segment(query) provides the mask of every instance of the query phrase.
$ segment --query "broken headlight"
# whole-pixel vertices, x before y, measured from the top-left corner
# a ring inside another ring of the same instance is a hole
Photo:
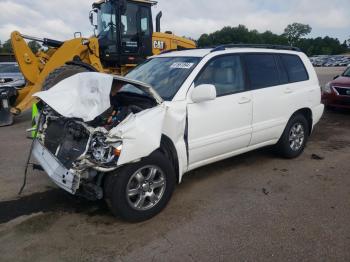
[[[106,165],[109,164],[115,164],[118,159],[120,155],[122,147],[122,142],[114,143],[112,147],[112,145],[106,142],[106,136],[102,133],[98,133],[94,134],[91,140],[90,147],[90,151],[92,160],[97,163]]]

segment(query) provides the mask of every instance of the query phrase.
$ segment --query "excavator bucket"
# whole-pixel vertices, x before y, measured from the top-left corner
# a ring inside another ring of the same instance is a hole
[[[13,115],[10,111],[10,103],[8,97],[9,99],[9,90],[0,90],[0,127],[5,126],[12,125],[14,120],[13,119]]]

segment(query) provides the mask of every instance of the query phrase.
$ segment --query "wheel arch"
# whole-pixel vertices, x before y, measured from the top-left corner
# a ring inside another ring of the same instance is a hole
[[[179,169],[179,161],[177,151],[175,146],[172,140],[167,136],[163,134],[161,138],[160,148],[159,149],[170,161],[175,170],[176,178],[178,183],[180,182]]]
[[[309,127],[309,135],[311,134],[313,126],[313,117],[312,110],[310,108],[304,107],[306,108],[302,108],[294,112],[289,119],[289,120],[293,118],[296,115],[300,114],[304,116],[308,123]]]

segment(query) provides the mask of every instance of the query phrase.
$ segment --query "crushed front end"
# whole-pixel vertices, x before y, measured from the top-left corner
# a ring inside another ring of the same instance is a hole
[[[36,94],[41,100],[40,115],[36,137],[33,143],[32,155],[56,185],[72,194],[81,195],[89,199],[94,200],[103,198],[103,184],[104,176],[117,170],[120,166],[137,161],[148,155],[160,146],[163,122],[165,114],[165,108],[159,100],[151,96],[150,87],[144,84],[118,77],[118,81],[122,81],[124,85],[131,85],[145,91],[147,95],[124,92],[119,92],[115,99],[110,99],[111,87],[116,77],[97,73],[81,73],[64,80],[49,90]],[[56,99],[62,97],[59,103]]]
[[[117,168],[117,164],[122,148],[122,140],[115,139],[111,142],[107,143],[108,131],[103,128],[93,128],[79,120],[69,119],[58,115],[48,107],[42,111],[41,121],[37,138],[34,142],[33,155],[55,184],[72,194],[81,194],[90,199],[101,199],[103,195],[101,184],[104,173],[113,171]]]

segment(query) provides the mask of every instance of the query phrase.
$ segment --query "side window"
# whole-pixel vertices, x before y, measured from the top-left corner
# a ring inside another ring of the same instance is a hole
[[[290,84],[291,83],[296,82],[305,81],[309,79],[308,74],[303,63],[299,57],[295,55],[281,54],[280,56],[284,64],[288,74]]]
[[[128,2],[126,12],[121,17],[121,30],[123,35],[137,35],[137,22],[136,24],[137,18],[137,14],[138,6],[134,4]]]
[[[280,84],[279,75],[275,59],[273,54],[261,54],[246,54],[245,57],[246,68],[250,81],[252,89],[256,89],[263,88],[278,85]]]
[[[275,57],[279,73],[280,84],[288,84],[289,82],[288,74],[285,67],[283,62],[280,56],[279,55],[275,55]]]
[[[222,96],[243,91],[245,90],[244,81],[244,77],[241,63],[240,56],[236,55],[232,55],[228,56],[222,56],[209,61],[204,70],[200,74],[195,81],[195,86],[203,84],[211,84],[215,86],[217,92],[217,96]]]
[[[150,10],[147,8],[143,7],[142,6],[140,10],[141,22],[141,31],[144,35],[149,36],[151,34],[150,25],[150,19],[151,15],[150,14]]]

